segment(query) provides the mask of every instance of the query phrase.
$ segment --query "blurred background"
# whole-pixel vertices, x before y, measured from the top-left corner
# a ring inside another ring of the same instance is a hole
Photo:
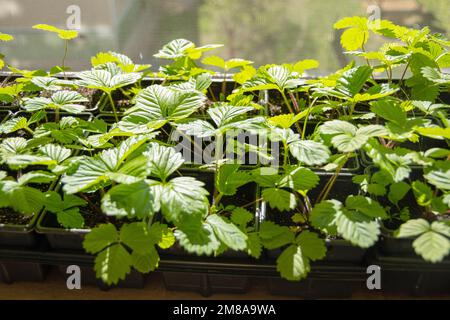
[[[339,32],[333,29],[334,22],[346,16],[375,14],[378,9],[382,19],[388,19],[400,24],[412,27],[430,26],[434,32],[439,32],[450,36],[450,0],[254,0],[56,0],[0,0],[0,32],[12,34],[16,40],[0,44],[0,52],[6,56],[7,62],[17,67],[26,69],[49,68],[60,63],[64,52],[64,42],[55,35],[32,29],[33,24],[45,23],[64,28],[79,24],[80,37],[70,42],[67,63],[74,71],[90,67],[90,57],[100,51],[111,50],[127,54],[137,63],[152,63],[155,71],[158,65],[165,62],[153,58],[153,54],[167,42],[176,38],[186,38],[200,45],[211,43],[222,43],[226,46],[213,52],[225,58],[237,57],[251,59],[258,65],[269,63],[295,62],[301,59],[314,58],[321,62],[316,74],[325,74],[346,64],[348,58],[343,55],[339,40]]]

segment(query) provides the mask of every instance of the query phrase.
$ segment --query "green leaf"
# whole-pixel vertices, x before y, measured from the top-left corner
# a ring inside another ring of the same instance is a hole
[[[371,111],[383,118],[389,121],[393,122],[397,124],[402,125],[407,122],[406,114],[399,104],[392,100],[383,99],[385,100],[379,100],[372,103],[371,107]]]
[[[138,271],[144,273],[148,273],[155,270],[158,267],[160,258],[158,253],[155,248],[151,245],[149,252],[145,253],[146,254],[139,253],[135,251],[131,254],[131,258],[133,267]]]
[[[167,178],[179,168],[184,162],[184,160],[181,153],[176,152],[175,148],[162,146],[157,143],[151,143],[147,149],[147,151],[143,153],[147,160],[147,166],[151,175],[159,178],[164,181]]]
[[[169,221],[180,225],[185,219],[199,222],[206,212],[207,212],[209,203],[207,198],[208,192],[203,188],[204,184],[201,182],[191,177],[177,177],[165,183],[159,183],[151,184],[155,197],[155,207],[160,207],[164,217]]]
[[[430,67],[425,67],[423,68],[422,69],[422,75],[427,79],[435,83],[440,84],[450,84],[450,75],[440,72],[439,69]]]
[[[373,71],[371,67],[367,66],[358,66],[360,67],[353,68],[344,72],[341,76],[337,81],[336,89],[348,96],[353,97],[360,92],[364,85],[369,79]]]
[[[295,241],[301,248],[304,256],[314,261],[322,259],[326,256],[327,249],[326,248],[325,241],[319,237],[316,233],[308,231],[302,231],[297,237]]]
[[[337,230],[335,224],[336,215],[342,211],[342,203],[336,200],[327,200],[319,203],[315,205],[312,211],[311,216],[311,222],[314,227],[318,229],[323,230],[330,234],[335,234]]]
[[[319,129],[322,134],[330,135],[332,144],[340,151],[346,153],[355,151],[363,147],[368,141],[372,137],[387,135],[388,133],[384,127],[380,125],[369,125],[358,128],[347,122],[339,120],[332,120],[334,121],[329,121],[322,125]]]
[[[337,213],[335,222],[336,224],[338,233],[345,239],[349,241],[353,244],[362,248],[367,248],[375,244],[378,239],[380,233],[379,224],[374,221],[370,221],[359,215],[352,212],[342,212]]]
[[[116,148],[106,150],[92,158],[90,157],[84,157],[76,170],[73,174],[63,176],[62,181],[63,185],[63,189],[66,193],[73,194],[81,191],[99,188],[110,184],[112,180],[120,183],[131,184],[139,181],[146,176],[145,157],[138,157],[126,162],[127,158],[142,146],[147,141],[145,136],[131,137],[123,142]]]
[[[271,208],[280,210],[281,211],[286,211],[294,209],[297,203],[296,199],[294,194],[288,191],[282,189],[274,188],[267,188],[262,191],[262,196],[265,201],[267,201]]]
[[[244,208],[239,207],[232,209],[231,220],[232,222],[237,225],[241,227],[246,227],[250,222],[254,220],[254,215],[250,212]]]
[[[125,280],[126,276],[131,270],[132,260],[131,256],[124,247],[118,244],[116,244],[107,248],[98,254],[95,260],[94,268],[96,272],[97,277],[102,279],[107,285],[116,284],[121,280]]]
[[[178,121],[188,117],[204,104],[206,97],[200,92],[196,90],[190,91],[182,91],[169,87],[165,87],[158,85],[152,85],[142,90],[135,99],[136,103],[135,107],[129,109],[124,117],[119,123],[119,127],[122,131],[139,133],[160,128],[166,123],[170,121]]]
[[[195,60],[200,58],[203,52],[206,52],[220,47],[223,45],[213,44],[200,47],[196,47],[195,44],[190,41],[183,39],[177,39],[170,42],[163,47],[158,53],[153,56],[157,58],[174,60],[185,57],[188,57]]]
[[[295,238],[295,234],[291,232],[289,228],[285,226],[280,226],[272,222],[268,221],[264,221],[260,227],[259,234],[262,243],[264,247],[270,250],[278,248],[294,242]]]
[[[84,227],[84,222],[85,222],[83,217],[80,213],[78,208],[71,208],[73,209],[68,209],[63,211],[59,211],[56,213],[58,222],[65,228],[70,228],[68,229],[76,228],[80,228]]]
[[[430,127],[418,127],[413,129],[423,136],[424,136],[441,139],[443,138],[448,139],[450,139],[450,128]]]
[[[112,244],[119,240],[119,234],[117,230],[113,224],[104,224],[92,229],[85,237],[83,244],[84,249],[89,253],[95,254],[101,251]]]
[[[367,42],[369,38],[369,34],[368,21],[366,17],[361,17],[356,16],[352,17],[347,17],[340,20],[334,24],[334,29],[347,29],[341,36],[341,44],[343,48],[349,51],[354,51],[363,48]]]
[[[433,199],[433,191],[430,186],[420,181],[415,181],[412,183],[412,187],[417,203],[421,206],[429,206],[431,203]]]
[[[293,71],[297,72],[298,74],[303,75],[306,70],[314,69],[319,67],[319,63],[317,60],[309,59],[304,59],[306,60],[301,60],[294,64],[293,69]]]
[[[309,140],[296,140],[289,143],[289,150],[294,157],[301,163],[311,166],[316,165],[320,165],[326,163],[330,156],[330,150],[326,146],[321,143]]]
[[[39,213],[44,206],[45,196],[40,190],[30,187],[26,186],[22,186],[14,189],[8,194],[10,206],[16,211],[26,215],[34,215]]]
[[[448,255],[450,251],[450,240],[444,236],[438,233],[431,231],[427,231],[421,235],[413,242],[413,246],[417,254],[423,257],[427,261],[434,263],[442,261],[444,257]]]
[[[382,206],[376,201],[370,198],[362,196],[357,196],[349,195],[346,200],[346,208],[363,214],[369,217],[386,219],[388,216],[386,212]]]
[[[62,146],[54,144],[46,144],[46,145],[39,148],[39,151],[44,155],[55,161],[56,161],[57,164],[63,163],[62,162],[70,157],[72,152],[70,149],[62,147]]]
[[[204,223],[200,228],[196,228],[193,230],[187,230],[179,229],[175,230],[174,234],[180,244],[187,252],[191,253],[195,253],[198,255],[211,255],[215,251],[219,249],[221,242],[217,238],[215,234],[211,225]]]
[[[19,185],[25,186],[25,185],[34,183],[38,184],[43,183],[48,183],[54,181],[57,177],[53,174],[48,172],[42,171],[34,171],[26,173],[19,177],[17,181]]]
[[[45,24],[38,24],[33,26],[33,29],[37,29],[52,32],[57,34],[59,38],[60,38],[64,40],[70,40],[74,39],[78,37],[78,32],[74,30],[70,30],[60,29],[51,25]]]
[[[234,122],[236,118],[250,111],[255,109],[252,107],[232,106],[226,105],[209,108],[207,112],[218,128],[220,128],[230,123],[230,122]]]
[[[400,226],[399,230],[397,231],[396,236],[398,238],[406,238],[415,237],[420,235],[430,230],[430,225],[426,220],[422,219],[413,219],[415,220],[410,220]]]
[[[424,175],[425,179],[431,184],[441,189],[446,190],[450,190],[450,170],[445,171],[441,170],[434,170]]]
[[[224,221],[220,216],[216,215],[210,215],[206,220],[212,227],[217,237],[225,244],[230,248],[237,251],[244,250],[247,246],[247,235],[245,234],[238,228],[233,224]]]
[[[149,254],[154,247],[154,243],[147,227],[147,224],[143,222],[134,222],[136,223],[124,224],[122,227],[120,233],[120,241],[126,245],[134,251],[141,254]]]
[[[305,278],[310,270],[310,266],[309,261],[305,256],[302,250],[301,246],[295,245],[291,245],[283,251],[277,260],[277,270],[283,278],[293,281],[297,281]]]
[[[404,198],[411,188],[410,187],[408,183],[401,181],[391,184],[388,196],[389,201],[393,203],[393,204],[397,204],[398,202]]]
[[[0,132],[7,134],[23,129],[27,129],[28,127],[28,123],[26,118],[24,117],[19,117],[8,120],[2,124],[1,124],[0,128]]]
[[[248,238],[247,243],[248,254],[253,257],[257,259],[259,259],[261,255],[263,247],[262,246],[261,241],[258,235],[258,233],[254,232],[247,234]]]
[[[136,217],[143,219],[152,216],[154,213],[154,197],[151,191],[151,187],[143,181],[142,181],[127,185],[117,185],[111,188],[102,199],[101,207],[103,212],[110,216],[121,216]]]
[[[436,232],[440,233],[445,236],[450,237],[450,225],[447,220],[447,224],[446,221],[434,221],[431,225],[431,229]]]
[[[254,62],[250,61],[241,59],[234,58],[236,59],[230,59],[226,61],[223,59],[217,56],[208,56],[202,60],[202,63],[208,65],[214,66],[222,69],[226,71],[228,71],[235,68],[241,68],[248,65],[252,64]]]
[[[93,69],[93,70],[81,72],[76,75],[81,79],[75,82],[77,85],[93,89],[97,89],[105,92],[110,93],[115,90],[132,84],[136,82],[141,79],[142,75],[138,73],[131,73],[121,74],[123,73],[114,74],[107,70],[99,70]]]
[[[11,35],[3,33],[0,32],[0,41],[10,41],[14,39],[15,38]]]
[[[285,176],[278,182],[279,187],[288,187],[294,190],[298,191],[305,192],[312,189],[318,185],[320,179],[317,174],[309,169],[300,167],[295,167],[297,168],[290,169],[286,172]]]
[[[242,171],[238,171],[240,166],[239,164],[223,164],[219,169],[216,179],[216,186],[218,190],[221,194],[230,196],[235,195],[239,188],[244,185],[252,181],[250,174]]]

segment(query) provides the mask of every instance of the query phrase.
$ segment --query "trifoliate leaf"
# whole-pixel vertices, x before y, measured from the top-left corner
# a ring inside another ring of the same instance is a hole
[[[305,278],[310,270],[310,266],[308,258],[304,254],[302,250],[301,246],[295,245],[291,245],[283,251],[277,260],[277,270],[283,278],[292,281],[297,281]]]
[[[271,208],[280,210],[281,211],[286,211],[294,209],[297,203],[296,199],[294,194],[288,191],[282,189],[276,188],[267,188],[262,191],[262,196],[265,201],[267,201]]]
[[[132,260],[131,256],[123,246],[119,244],[115,244],[107,248],[98,254],[95,260],[94,268],[96,272],[97,277],[102,279],[107,285],[116,284],[121,280],[125,280],[126,276],[131,270]]]
[[[217,237],[225,244],[230,248],[237,251],[244,250],[247,246],[247,235],[245,234],[238,228],[234,224],[224,221],[219,215],[210,215],[206,220],[212,227]]]
[[[261,225],[259,233],[263,246],[269,250],[278,248],[284,246],[284,245],[293,243],[295,238],[295,234],[291,232],[289,228],[285,226],[280,226],[272,222],[268,221],[264,221]]]
[[[119,240],[119,234],[117,230],[113,224],[103,224],[91,230],[85,237],[83,244],[84,249],[89,253],[95,254]]]

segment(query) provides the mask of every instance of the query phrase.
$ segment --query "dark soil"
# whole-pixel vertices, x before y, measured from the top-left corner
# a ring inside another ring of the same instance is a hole
[[[0,208],[0,226],[1,224],[10,225],[24,225],[24,226],[29,224],[33,217],[31,214],[31,216],[27,216],[14,211],[10,208]]]

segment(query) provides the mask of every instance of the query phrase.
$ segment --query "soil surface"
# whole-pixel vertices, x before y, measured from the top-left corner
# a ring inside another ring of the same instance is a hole
[[[10,208],[0,208],[0,226],[1,224],[10,225],[27,225],[32,220],[33,216],[34,215],[28,216],[24,215],[14,211]]]

